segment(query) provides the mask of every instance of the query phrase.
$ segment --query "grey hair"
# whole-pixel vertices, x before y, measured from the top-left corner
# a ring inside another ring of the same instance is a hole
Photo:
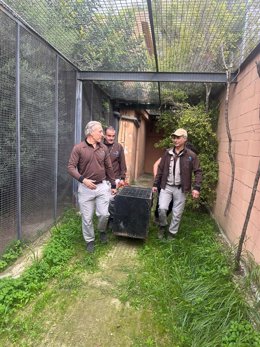
[[[86,124],[84,132],[85,132],[85,136],[87,136],[91,134],[96,126],[101,126],[102,128],[102,124],[100,122],[96,121],[91,121]]]

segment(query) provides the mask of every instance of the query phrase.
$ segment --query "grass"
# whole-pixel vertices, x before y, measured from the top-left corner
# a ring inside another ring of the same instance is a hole
[[[25,271],[20,278],[4,278],[0,280],[0,338],[7,337],[14,342],[22,337],[22,335],[37,333],[39,325],[34,319],[34,315],[30,315],[26,318],[19,315],[22,309],[30,304],[34,298],[36,302],[32,310],[34,313],[44,309],[48,305],[52,305],[52,302],[57,295],[61,295],[61,291],[66,292],[71,294],[76,293],[81,284],[79,273],[86,271],[90,272],[96,270],[98,266],[98,260],[111,246],[103,246],[97,244],[95,253],[90,255],[86,254],[84,242],[82,240],[81,223],[81,219],[73,209],[67,212],[59,224],[51,229],[51,236],[50,240],[43,250],[43,257],[39,260],[35,260],[32,266]],[[64,305],[68,307],[69,296],[65,296]]]
[[[260,346],[259,317],[257,307],[250,306],[245,299],[245,288],[234,281],[232,257],[229,249],[225,248],[220,241],[214,223],[207,214],[186,211],[184,215],[180,230],[176,239],[168,243],[157,241],[156,236],[156,228],[151,225],[150,236],[146,245],[139,253],[140,267],[130,274],[127,285],[122,286],[120,296],[121,300],[128,301],[136,307],[148,307],[154,312],[155,318],[160,324],[165,333],[171,335],[172,346],[186,347],[206,347],[229,346],[243,347]]]
[[[16,261],[22,253],[25,246],[25,244],[18,240],[14,241],[13,241],[5,251],[3,255],[0,258],[0,271],[6,270],[5,269]]]
[[[148,313],[155,331],[166,338],[159,345],[152,333],[143,331],[143,336],[135,336],[133,347],[157,346],[162,347],[245,347],[260,346],[259,322],[260,322],[258,308],[254,301],[246,302],[247,289],[242,280],[237,281],[233,271],[233,257],[229,248],[221,240],[214,223],[207,213],[185,211],[177,238],[170,242],[157,241],[157,228],[151,221],[149,237],[143,247],[138,248],[138,267],[128,270],[128,279],[118,286],[116,293],[122,302],[130,302],[132,307]],[[36,345],[47,332],[49,328],[46,316],[50,306],[56,313],[58,318],[63,316],[74,301],[85,290],[84,273],[94,272],[98,271],[98,262],[116,242],[115,237],[109,245],[103,246],[98,243],[94,254],[86,254],[81,231],[81,218],[73,211],[69,211],[58,226],[52,228],[50,241],[45,247],[42,259],[36,260],[30,268],[26,270],[20,278],[0,280],[0,345],[6,345],[5,341],[11,341],[14,345],[25,346]]]

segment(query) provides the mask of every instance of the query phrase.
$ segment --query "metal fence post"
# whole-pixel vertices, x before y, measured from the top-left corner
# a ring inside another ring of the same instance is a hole
[[[59,118],[59,57],[60,56],[56,55],[56,60],[55,81],[55,154],[54,175],[54,221],[56,221],[57,217],[57,192],[58,172],[58,142],[59,130],[58,132],[59,121],[58,116]]]
[[[76,94],[75,113],[75,137],[74,139],[75,143],[79,143],[81,141],[82,125],[82,81],[81,81],[77,79],[76,82]],[[78,182],[75,180],[73,180],[73,194],[76,198],[77,194]],[[77,198],[76,200],[76,205],[77,203]]]
[[[16,75],[15,73],[16,81],[15,89],[16,95],[16,204],[17,202],[16,210],[17,232],[17,238],[20,240],[22,237],[21,209],[21,148],[20,117],[20,59],[20,24],[16,22],[16,48],[15,57]]]

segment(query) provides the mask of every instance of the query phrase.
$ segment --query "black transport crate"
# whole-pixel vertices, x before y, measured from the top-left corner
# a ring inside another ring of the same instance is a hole
[[[152,201],[152,189],[150,188],[127,186],[120,191],[115,198],[114,205],[114,213],[112,227],[113,233],[116,235],[125,236],[134,238],[145,239],[148,235],[148,228],[149,224]]]

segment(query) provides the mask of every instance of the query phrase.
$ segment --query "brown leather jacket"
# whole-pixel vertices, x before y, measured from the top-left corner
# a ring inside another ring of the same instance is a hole
[[[107,147],[109,151],[112,165],[115,176],[116,179],[120,179],[125,180],[127,168],[126,167],[125,157],[124,153],[124,149],[122,145],[116,142],[112,143],[114,144],[108,144],[104,139],[104,143]]]
[[[183,152],[180,156],[180,167],[181,185],[182,191],[186,193],[191,191],[192,181],[192,173],[194,173],[195,179],[194,178],[193,190],[201,191],[200,190],[202,179],[202,169],[201,171],[199,160],[196,154],[192,151],[186,148],[185,148]],[[162,157],[162,158],[158,167],[157,175],[156,175],[153,186],[158,188],[165,189],[169,172],[169,168],[171,156],[169,152],[170,149],[167,149]]]

